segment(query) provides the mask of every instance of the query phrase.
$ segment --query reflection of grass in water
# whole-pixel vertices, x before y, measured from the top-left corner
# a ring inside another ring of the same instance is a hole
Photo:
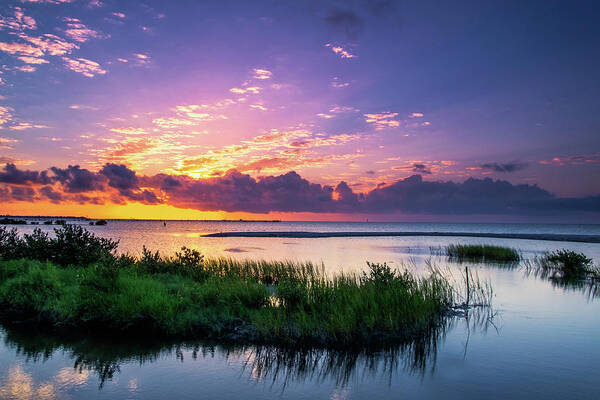
[[[96,373],[100,381],[100,387],[119,373],[122,364],[134,361],[140,365],[152,363],[165,356],[174,355],[183,362],[185,352],[191,352],[192,359],[212,357],[217,353],[229,360],[241,360],[243,364],[243,371],[247,372],[255,379],[282,383],[284,387],[288,381],[323,380],[330,379],[339,384],[344,384],[355,374],[369,373],[373,375],[391,374],[400,368],[411,374],[422,374],[430,367],[434,367],[437,343],[446,332],[447,324],[433,330],[421,338],[398,343],[393,346],[379,347],[369,347],[358,350],[339,350],[307,347],[299,348],[264,346],[184,342],[125,341],[112,338],[95,338],[69,335],[65,336],[32,334],[20,328],[5,327],[4,343],[7,347],[13,348],[29,362],[36,362],[51,359],[54,352],[60,350],[74,362],[73,368],[79,371],[87,370]]]
[[[585,293],[590,299],[600,297],[600,268],[593,265],[593,261],[582,253],[566,250],[558,250],[553,252],[549,252],[540,257],[535,257],[532,262],[527,261],[524,265],[526,274],[550,281],[555,287],[567,290],[575,290]]]
[[[430,254],[437,256],[450,255],[449,259],[460,263],[473,262],[481,262],[486,264],[515,270],[522,269],[527,276],[532,276],[550,281],[553,286],[568,290],[580,291],[590,298],[600,297],[600,267],[593,265],[593,260],[581,253],[569,250],[560,250],[546,253],[540,257],[536,257],[531,260],[522,258],[517,249],[498,247],[506,250],[507,257],[495,257],[509,259],[508,254],[516,254],[520,261],[510,261],[492,260],[484,255],[486,247],[495,247],[493,246],[469,245],[451,245],[447,247],[430,247]],[[473,253],[478,256],[470,258],[465,256]]]
[[[3,332],[5,346],[13,349],[28,362],[40,362],[49,360],[57,350],[73,361],[73,367],[77,372],[90,371],[98,376],[100,388],[119,374],[123,364],[133,362],[142,366],[173,355],[183,362],[186,352],[190,352],[192,360],[200,358],[212,358],[217,355],[242,364],[242,373],[247,373],[251,379],[280,385],[283,391],[289,382],[295,382],[332,380],[339,386],[345,385],[356,377],[389,377],[391,383],[392,375],[400,371],[412,375],[423,375],[428,371],[434,372],[438,344],[459,319],[453,318],[430,330],[427,334],[391,345],[375,346],[342,350],[311,347],[285,347],[258,345],[241,345],[213,342],[130,340],[112,337],[99,337],[77,334],[42,334],[14,326],[4,326]],[[472,312],[473,318],[465,320],[474,327],[485,329],[491,320],[487,312],[482,319],[480,313]]]

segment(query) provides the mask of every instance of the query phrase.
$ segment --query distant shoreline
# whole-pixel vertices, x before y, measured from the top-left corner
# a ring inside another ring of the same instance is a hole
[[[485,233],[463,232],[329,232],[283,231],[281,232],[223,232],[207,234],[203,237],[258,237],[263,238],[267,237],[278,238],[322,238],[345,237],[406,237],[410,236],[443,237],[472,237],[489,238],[512,239],[540,240],[588,243],[600,243],[600,236],[592,235],[558,234],[535,234],[518,233],[514,234],[506,233]]]

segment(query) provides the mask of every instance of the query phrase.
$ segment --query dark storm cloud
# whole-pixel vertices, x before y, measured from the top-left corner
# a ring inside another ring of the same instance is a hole
[[[223,176],[199,179],[184,176],[161,174],[150,176],[139,176],[132,170],[122,165],[107,164],[97,173],[71,166],[66,169],[51,168],[53,184],[41,184],[40,176],[50,176],[47,171],[22,171],[8,164],[0,176],[0,198],[18,201],[34,201],[42,197],[55,203],[72,202],[83,204],[124,203],[132,201],[148,204],[167,204],[175,207],[211,211],[263,213],[278,212],[353,213],[380,214],[384,213],[455,215],[483,214],[490,215],[545,215],[583,213],[600,213],[600,196],[580,198],[559,198],[536,185],[514,184],[501,180],[470,178],[463,182],[441,181],[424,181],[421,175],[414,175],[387,185],[383,183],[367,193],[355,193],[345,181],[334,187],[312,183],[292,171],[281,175],[255,178],[235,170],[227,171]],[[415,164],[414,168],[426,170],[424,165]]]
[[[43,184],[51,182],[50,181],[45,170],[41,173],[37,171],[20,170],[13,164],[7,163],[0,172],[0,182],[3,183],[14,184],[18,185],[23,184],[35,184],[39,183]]]
[[[64,196],[59,192],[55,191],[51,186],[44,186],[39,189],[40,194],[48,199],[52,202],[55,203],[60,203],[63,199],[64,201]]]
[[[169,203],[178,206],[208,210],[241,211],[260,213],[272,211],[304,211],[325,212],[331,208],[333,188],[311,183],[300,177],[297,173],[293,172],[278,176],[269,176],[256,179],[231,169],[223,177],[200,179],[162,175],[164,181],[157,184],[169,195]],[[173,179],[178,181],[179,185],[173,184]]]
[[[106,164],[100,171],[99,173],[104,175],[108,178],[108,182],[109,186],[113,187],[120,190],[135,189],[138,185],[138,179],[135,172],[124,165],[110,164]]]
[[[512,163],[485,163],[479,166],[483,169],[493,171],[493,172],[508,173],[514,172],[525,169],[529,165],[526,163],[514,162]]]
[[[431,174],[431,171],[427,169],[427,167],[423,164],[415,163],[414,165],[413,163],[413,167],[412,171],[417,173],[424,174]]]
[[[139,179],[134,171],[124,165],[110,164],[105,164],[103,168],[99,172],[99,174],[104,175],[108,180],[108,186],[117,189],[120,195],[129,200],[141,202],[147,204],[156,204],[160,202],[154,193],[147,190],[140,190],[139,185]]]
[[[355,39],[362,32],[364,23],[363,18],[353,11],[349,9],[342,9],[336,8],[330,10],[324,20],[327,24],[335,30],[342,32],[350,39]]]
[[[86,169],[82,169],[77,165],[73,166],[69,165],[67,168],[63,169],[55,167],[51,167],[50,169],[54,174],[54,179],[62,184],[66,191],[72,193],[77,193],[97,190],[101,190],[104,179],[103,177]]]

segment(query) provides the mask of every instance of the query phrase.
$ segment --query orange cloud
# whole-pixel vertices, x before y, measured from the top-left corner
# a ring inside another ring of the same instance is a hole
[[[344,48],[340,46],[336,46],[329,43],[328,43],[324,45],[326,46],[324,47],[330,47],[333,52],[341,57],[341,58],[348,59],[356,58],[357,56],[344,49]]]
[[[87,77],[93,77],[97,75],[103,75],[107,73],[107,71],[101,68],[100,64],[96,62],[83,58],[74,58],[62,57],[63,60],[68,69],[82,74]]]
[[[268,70],[255,68],[253,71],[254,71],[254,78],[257,79],[261,80],[270,79],[272,76],[272,72]]]
[[[84,24],[77,18],[65,17],[63,21],[67,22],[67,29],[64,30],[64,32],[67,36],[76,41],[82,43],[87,41],[91,39],[101,39],[108,38],[109,36],[94,30],[88,27]]]

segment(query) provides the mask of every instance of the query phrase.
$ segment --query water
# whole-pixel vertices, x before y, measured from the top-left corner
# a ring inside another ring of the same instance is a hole
[[[313,351],[308,353],[271,348],[228,347],[207,343],[105,343],[78,338],[52,337],[42,332],[22,332],[6,327],[0,330],[0,398],[33,399],[63,399],[126,398],[136,399],[191,398],[225,398],[346,399],[376,398],[515,399],[537,398],[556,399],[600,399],[600,298],[591,296],[587,288],[559,287],[520,268],[469,264],[482,280],[488,280],[494,288],[493,315],[481,314],[451,320],[448,330],[427,346],[412,346],[378,350],[374,353]],[[568,248],[583,252],[600,262],[600,245],[522,240],[433,237],[292,239],[274,238],[202,238],[201,234],[209,232],[275,230],[349,231],[380,230],[599,234],[599,225],[446,224],[391,224],[168,222],[166,228],[159,222],[109,221],[109,225],[90,228],[99,234],[121,239],[120,251],[136,252],[142,245],[171,252],[184,245],[202,250],[205,254],[255,258],[309,260],[320,262],[331,272],[362,269],[366,261],[384,261],[413,268],[419,273],[426,273],[425,260],[448,267],[449,273],[457,277],[464,266],[431,254],[431,250],[452,243],[492,243],[518,247],[528,259],[545,250]],[[32,230],[30,225],[19,230]]]

